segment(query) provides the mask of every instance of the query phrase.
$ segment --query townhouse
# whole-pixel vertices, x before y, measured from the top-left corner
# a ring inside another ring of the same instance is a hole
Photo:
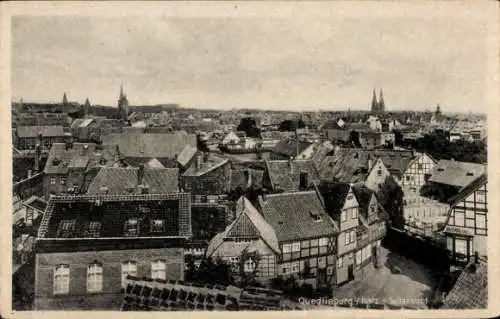
[[[101,167],[107,167],[124,166],[123,160],[119,149],[117,145],[99,145],[91,143],[55,143],[50,150],[46,164],[43,173],[43,188],[45,199],[52,195],[57,195],[80,192],[84,190]]]
[[[183,244],[191,234],[190,213],[190,195],[185,193],[172,193],[170,194],[55,196],[51,197],[41,223],[35,245],[35,265],[34,310],[93,309],[119,309],[122,292],[126,285],[127,275],[166,280],[183,280],[184,272]]]
[[[65,133],[63,126],[18,126],[15,130],[15,138],[16,144],[14,145],[17,149],[22,150],[27,150],[34,149],[38,143],[43,149],[50,149],[53,143],[63,143],[71,139],[71,133]]]
[[[253,275],[256,280],[267,283],[273,278],[280,276],[286,278],[293,276],[317,286],[324,286],[334,282],[335,254],[335,237],[337,230],[331,220],[325,212],[319,197],[315,191],[301,192],[266,195],[259,197],[256,205],[262,213],[247,199],[243,197],[238,200],[236,210],[237,216],[234,222],[223,232],[214,237],[207,248],[207,257],[219,257],[231,263],[234,274],[245,275]]]
[[[306,190],[312,187],[314,181],[319,180],[319,176],[316,168],[312,160],[271,160],[269,161],[265,161],[265,170],[263,178],[263,186],[267,189],[276,192],[282,191],[287,192],[293,191]]]

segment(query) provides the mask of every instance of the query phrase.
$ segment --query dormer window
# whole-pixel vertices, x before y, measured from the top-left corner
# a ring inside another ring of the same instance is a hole
[[[437,167],[437,171],[441,172],[444,171],[444,168],[440,168],[442,167],[438,168]]]
[[[124,236],[127,237],[134,237],[139,236],[139,222],[137,218],[134,218],[127,220],[125,224],[125,229]]]
[[[165,230],[165,221],[161,219],[153,219],[155,220],[151,220],[150,231],[153,233],[157,233],[164,232]]]
[[[321,216],[318,212],[314,211],[310,211],[310,215],[313,219],[316,222],[320,222],[322,220]]]
[[[76,220],[61,220],[59,224],[59,226],[57,230],[57,237],[62,238],[69,238],[74,236],[75,234],[75,230]]]

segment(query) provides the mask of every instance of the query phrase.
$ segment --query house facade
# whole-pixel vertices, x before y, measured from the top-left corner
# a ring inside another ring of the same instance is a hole
[[[50,200],[38,231],[38,236],[35,246],[35,267],[34,310],[45,310],[83,309],[88,310],[118,310],[127,276],[135,276],[166,280],[184,280],[184,264],[183,247],[185,239],[191,235],[190,214],[190,195],[183,193],[159,195],[113,195],[91,196],[53,196]]]
[[[414,187],[417,191],[425,184],[426,180],[426,176],[434,167],[436,163],[429,155],[425,153],[415,154],[414,158],[408,165],[404,171],[400,182],[402,186]]]
[[[465,264],[471,261],[476,252],[481,256],[487,256],[487,243],[488,229],[487,225],[488,213],[488,185],[487,176],[483,175],[477,180],[472,183],[451,200],[449,213],[447,221],[443,231],[446,237],[446,247],[449,252],[453,262],[460,264]]]

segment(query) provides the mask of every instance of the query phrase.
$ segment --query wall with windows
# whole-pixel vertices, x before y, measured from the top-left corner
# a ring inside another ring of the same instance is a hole
[[[410,186],[419,188],[425,184],[425,175],[433,169],[435,165],[434,161],[426,154],[421,154],[417,160],[410,164],[404,173],[403,177],[401,182],[403,186]]]
[[[349,274],[349,266],[350,266],[354,267],[355,259],[355,255],[354,251],[351,252],[338,257],[336,263],[336,283],[339,284],[344,282],[348,280]]]
[[[452,210],[448,224],[449,225],[467,229],[474,235],[473,244],[473,252],[478,251],[480,255],[487,255],[487,249],[486,244],[488,232],[487,225],[487,216],[488,212],[487,205],[487,184],[485,184],[465,198],[465,199],[455,205]]]
[[[381,186],[390,175],[390,173],[380,159],[375,160],[377,161],[373,160],[374,162],[373,167],[369,174],[366,178],[364,185],[368,188],[376,192],[380,191],[380,184]]]
[[[44,309],[70,309],[74,307],[80,309],[120,309],[122,281],[128,275],[152,278],[182,280],[184,276],[184,260],[182,248],[162,248],[160,249],[124,250],[108,251],[91,251],[64,253],[49,253],[37,254],[36,259],[35,300],[35,310]]]

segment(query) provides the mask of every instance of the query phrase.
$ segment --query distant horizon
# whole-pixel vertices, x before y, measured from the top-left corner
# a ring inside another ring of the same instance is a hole
[[[69,100],[84,101],[88,97],[92,104],[115,106],[121,83],[132,105],[156,105],[169,100],[186,108],[249,109],[304,111],[330,110],[334,111],[370,109],[373,89],[382,89],[387,111],[410,110],[433,111],[439,103],[444,113],[451,110],[467,113],[480,109],[485,113],[490,106],[486,98],[487,80],[487,24],[466,15],[439,16],[432,5],[413,16],[375,16],[345,17],[330,8],[329,14],[311,15],[296,8],[287,14],[239,16],[230,12],[220,16],[171,16],[165,15],[124,17],[118,16],[15,16],[12,20],[12,100],[41,101],[59,101],[65,91]]]

